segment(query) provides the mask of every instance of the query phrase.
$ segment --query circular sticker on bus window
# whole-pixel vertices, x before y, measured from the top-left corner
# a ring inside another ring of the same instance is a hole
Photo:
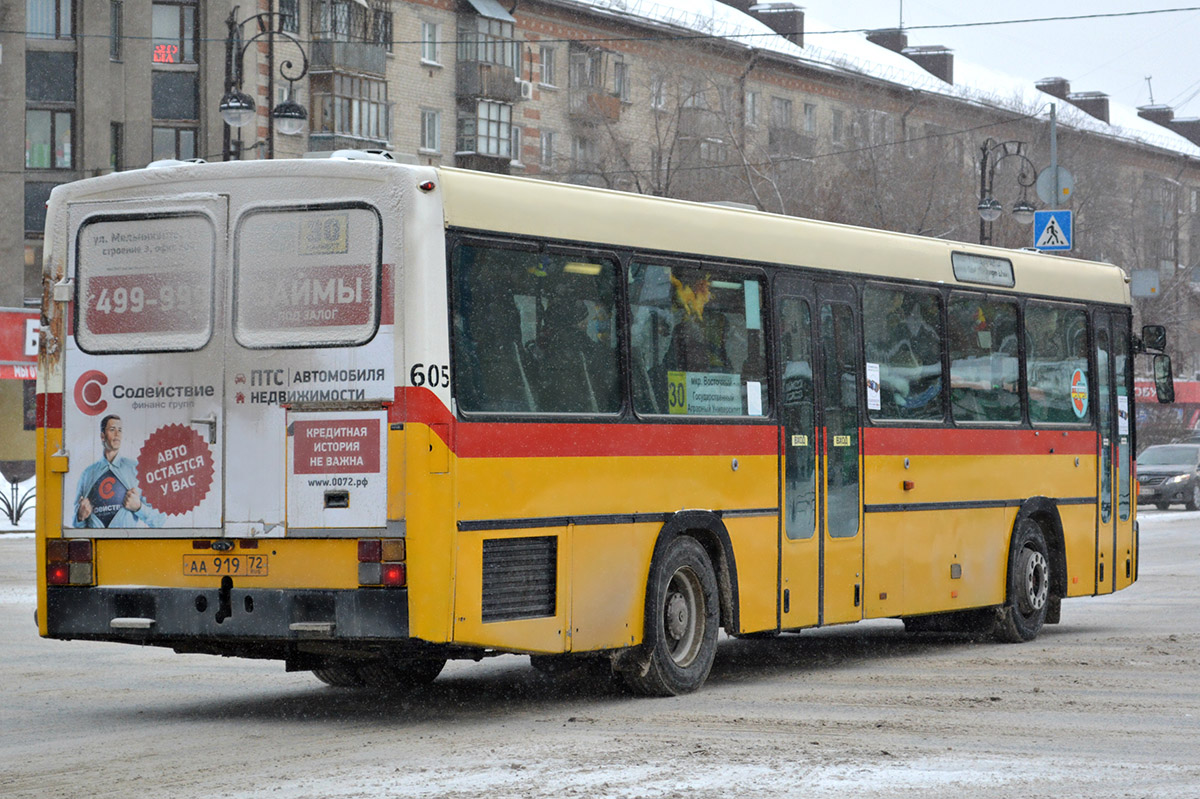
[[[1076,369],[1073,373],[1071,379],[1071,400],[1072,408],[1077,418],[1083,419],[1087,414],[1088,408],[1088,387],[1086,375],[1082,369]]]

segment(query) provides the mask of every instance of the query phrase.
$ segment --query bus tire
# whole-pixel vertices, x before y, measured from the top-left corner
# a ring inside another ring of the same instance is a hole
[[[358,671],[364,685],[380,690],[391,691],[408,691],[430,685],[442,671],[447,662],[445,658],[406,658],[404,659],[386,659],[367,663],[359,667]]]
[[[674,696],[695,691],[704,683],[714,662],[720,614],[717,581],[709,556],[697,540],[688,536],[678,536],[670,542],[652,567],[647,589],[646,615],[642,659],[634,668],[623,671],[624,680],[638,693],[655,696]]]
[[[1051,579],[1051,567],[1044,533],[1036,521],[1026,518],[1019,521],[1013,537],[1009,558],[1007,597],[996,626],[996,637],[1003,642],[1018,643],[1033,640],[1039,633],[1046,619],[1049,602]]]
[[[340,688],[355,688],[364,686],[365,682],[357,666],[340,663],[327,663],[324,667],[311,670],[313,674],[322,682],[330,686]]]

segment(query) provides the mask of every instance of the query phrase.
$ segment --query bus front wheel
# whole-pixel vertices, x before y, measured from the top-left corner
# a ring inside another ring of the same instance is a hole
[[[996,635],[1001,641],[1017,643],[1033,640],[1039,633],[1046,619],[1050,593],[1051,571],[1049,556],[1044,534],[1039,524],[1031,519],[1023,519],[1018,525],[1014,535],[1009,558],[1007,598],[996,627]]]
[[[642,660],[623,672],[624,679],[635,690],[646,695],[669,696],[692,692],[699,688],[708,676],[715,657],[719,618],[719,604],[717,582],[709,556],[697,540],[687,536],[679,536],[673,540],[652,567],[647,592],[647,605]]]

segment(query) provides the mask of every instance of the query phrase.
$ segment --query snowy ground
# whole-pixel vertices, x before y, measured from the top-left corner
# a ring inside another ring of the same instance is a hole
[[[416,696],[392,696],[325,688],[309,674],[286,674],[277,663],[231,660],[119,645],[39,640],[33,625],[33,539],[23,534],[0,537],[0,797],[280,797],[284,799],[415,797],[548,799],[552,797],[752,797],[961,799],[965,797],[1196,799],[1200,792],[1200,513],[1151,511],[1141,519],[1142,560],[1139,583],[1115,596],[1065,601],[1062,622],[1026,645],[1005,645],[950,636],[909,636],[892,620],[814,631],[767,641],[723,640],[710,682],[697,695],[657,700],[634,697],[601,676],[583,673],[550,680],[516,655],[450,666],[431,688]]]

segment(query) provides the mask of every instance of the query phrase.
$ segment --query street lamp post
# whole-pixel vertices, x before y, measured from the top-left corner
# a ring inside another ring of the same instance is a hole
[[[980,218],[980,244],[990,244],[992,237],[992,223],[1002,214],[1003,206],[993,195],[993,186],[996,167],[1002,161],[1010,157],[1019,159],[1020,165],[1017,181],[1021,191],[1020,197],[1012,207],[1013,218],[1021,224],[1031,224],[1036,210],[1027,198],[1028,189],[1036,184],[1037,168],[1022,152],[1026,143],[1014,140],[999,142],[989,138],[981,146],[980,187],[980,199],[977,208]]]
[[[226,41],[225,92],[219,105],[219,110],[226,125],[223,138],[223,161],[229,161],[243,152],[240,129],[254,120],[257,115],[257,107],[254,99],[242,91],[244,54],[250,45],[265,38],[267,46],[268,97],[274,101],[275,44],[276,37],[282,37],[292,43],[300,54],[301,62],[298,67],[289,59],[281,60],[279,67],[279,75],[289,83],[287,98],[272,109],[268,116],[267,157],[274,158],[274,137],[276,126],[283,135],[294,135],[302,132],[308,114],[294,99],[294,83],[304,78],[308,70],[308,58],[300,42],[283,28],[285,18],[282,13],[274,11],[261,12],[238,23],[237,18],[239,7],[235,6],[227,19],[228,33]],[[255,22],[258,31],[243,42],[242,31],[245,24]],[[239,128],[236,146],[231,140],[231,128]]]

